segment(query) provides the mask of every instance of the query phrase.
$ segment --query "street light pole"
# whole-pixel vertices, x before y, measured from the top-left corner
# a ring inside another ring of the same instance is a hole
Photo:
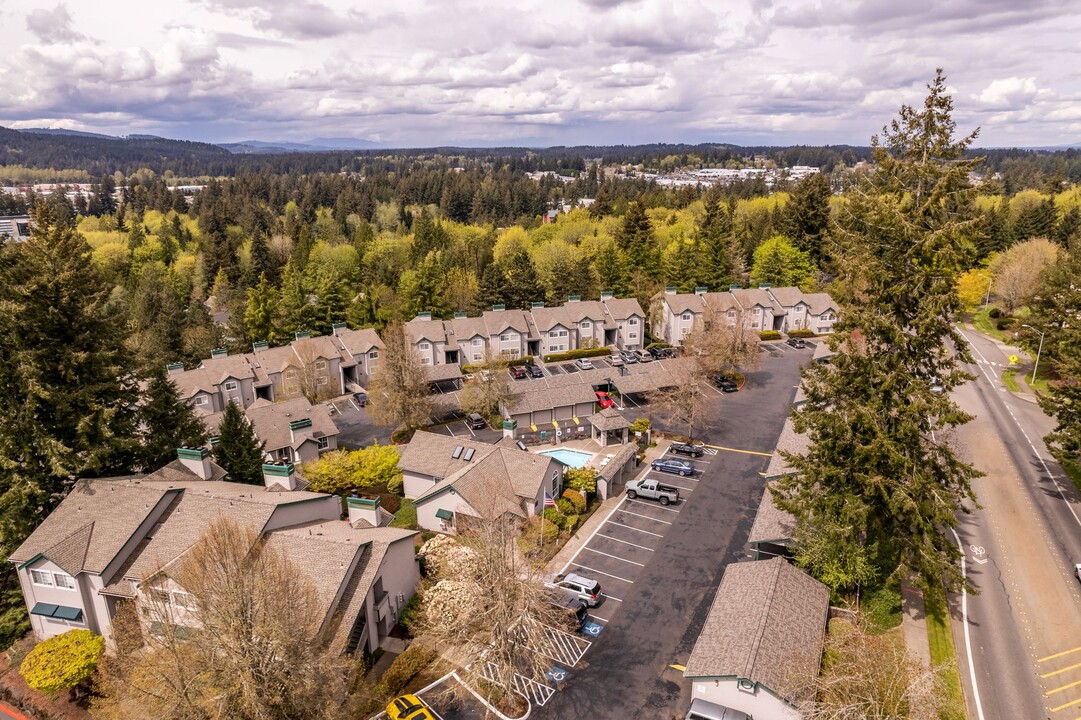
[[[1045,333],[1038,330],[1030,325],[1024,324],[1021,327],[1027,327],[1040,335],[1040,340],[1038,350],[1031,381],[1030,384],[1034,384],[1035,380],[1043,344]]]
[[[987,276],[988,280],[988,284],[987,289],[985,296],[985,300],[984,307],[986,309],[989,303],[989,297],[991,290],[993,279],[992,275],[988,274]]]

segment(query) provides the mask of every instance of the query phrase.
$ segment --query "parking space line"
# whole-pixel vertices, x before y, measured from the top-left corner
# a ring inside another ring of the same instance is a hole
[[[575,552],[564,566],[560,572],[565,573],[567,569],[574,561],[589,542],[600,530],[603,526],[621,507],[628,499],[624,496],[613,508],[603,520],[584,541],[582,546]]]
[[[621,395],[620,397],[624,399],[628,402],[632,404],[634,407],[638,408],[642,407],[639,404],[629,397],[625,395]]]
[[[465,426],[472,436],[475,438],[476,436],[473,430],[468,424],[463,421],[462,421],[464,426]]]
[[[600,616],[593,613],[589,613],[588,617],[592,620],[598,620],[605,623],[609,622],[609,619]]]
[[[665,536],[662,534],[656,533],[644,530],[620,523],[616,521],[609,520],[606,524],[610,524],[619,526],[659,538],[663,538]]]
[[[659,482],[667,484],[671,478],[671,474],[659,473],[655,475],[646,475],[651,479],[656,480]],[[692,475],[688,476],[676,476],[682,479],[692,481],[697,483],[701,480]]]
[[[772,457],[774,453],[746,450],[708,444],[704,446],[715,449],[734,452],[738,453],[756,455],[768,457]]]
[[[360,411],[360,407],[356,405],[356,404],[351,397],[348,401],[354,408],[358,413]]]
[[[449,423],[445,426],[448,432],[452,437],[456,437],[451,428]]]
[[[630,515],[644,518],[655,522],[662,523],[668,525],[672,525],[672,522],[662,520],[653,518],[647,515],[632,512],[628,510],[620,510]]]
[[[644,564],[622,558],[618,556],[607,553],[588,547],[583,547],[583,549],[601,555],[624,562],[635,565],[640,567],[644,567]]]
[[[678,485],[670,481],[669,480],[666,484],[681,490],[694,491],[695,487],[686,487]]]
[[[681,455],[674,453],[670,451],[666,451],[665,456],[669,456],[673,458],[684,459],[690,462],[699,463],[709,464],[712,462],[695,458],[686,458]]]
[[[604,534],[598,533],[597,536],[628,545],[638,548],[647,550],[648,551],[653,552],[655,551],[651,548],[633,543],[628,541],[621,540]]]
[[[573,562],[568,565],[574,565],[584,570],[606,576],[624,582],[631,584],[635,584],[633,580],[629,580],[620,576],[615,575],[575,562]]]
[[[622,599],[612,596],[606,593],[602,593],[602,596],[606,599],[608,599],[616,601],[622,603],[623,601]]]
[[[628,502],[636,504],[641,504],[647,506],[654,507],[657,509],[665,510],[670,512],[679,513],[680,510],[662,506],[658,504],[652,503],[647,503],[643,501],[639,501],[634,499],[628,499]]]

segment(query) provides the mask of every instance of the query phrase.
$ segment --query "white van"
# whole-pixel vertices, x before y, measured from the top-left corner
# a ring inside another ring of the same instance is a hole
[[[695,698],[692,702],[689,710],[685,717],[685,720],[750,720],[750,716],[741,711],[735,710],[706,701],[700,698]]]

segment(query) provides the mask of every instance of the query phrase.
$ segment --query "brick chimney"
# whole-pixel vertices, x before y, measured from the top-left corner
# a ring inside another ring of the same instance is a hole
[[[297,478],[295,467],[292,463],[266,463],[262,465],[262,469],[265,487],[269,488],[277,484],[289,491],[295,490],[297,486]]]
[[[359,520],[363,520],[369,523],[374,527],[379,527],[379,517],[380,499],[378,495],[360,495],[355,493],[351,496],[346,498],[347,509],[348,513],[348,522],[353,523]]]
[[[210,451],[204,447],[195,448],[187,447],[182,447],[177,449],[177,457],[185,468],[202,479],[209,480],[212,476],[212,469],[210,457]]]

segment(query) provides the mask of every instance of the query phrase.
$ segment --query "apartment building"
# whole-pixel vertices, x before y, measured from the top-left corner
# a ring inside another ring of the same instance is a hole
[[[252,424],[256,435],[264,444],[265,455],[268,460],[291,463],[304,463],[316,459],[323,453],[336,450],[338,431],[325,404],[311,405],[305,397],[300,397],[276,403],[259,398],[243,411]],[[211,446],[215,443],[223,411],[203,417],[209,433]]]

